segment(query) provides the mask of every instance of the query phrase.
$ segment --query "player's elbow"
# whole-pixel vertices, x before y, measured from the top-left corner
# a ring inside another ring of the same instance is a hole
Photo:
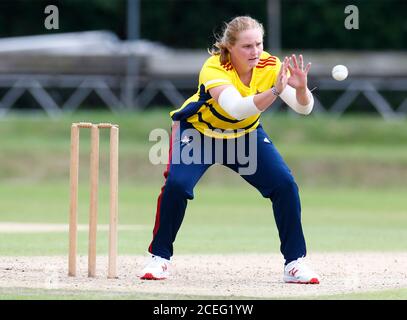
[[[312,112],[313,108],[313,106],[314,102],[312,101],[307,105],[303,106],[301,105],[296,108],[296,112],[303,115],[308,115]]]
[[[242,114],[240,110],[234,111],[234,109],[230,109],[228,112],[228,114],[237,120],[242,120],[246,118],[246,116]]]
[[[239,106],[239,102],[237,101],[227,101],[229,102],[222,101],[220,104],[224,111],[231,117],[235,119],[240,121],[240,120],[244,119],[244,117]]]

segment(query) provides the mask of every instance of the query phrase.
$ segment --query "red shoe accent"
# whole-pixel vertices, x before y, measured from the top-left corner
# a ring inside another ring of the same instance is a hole
[[[139,278],[142,280],[162,280],[166,279],[165,277],[161,278],[154,277],[153,274],[149,273],[147,273]]]
[[[285,283],[301,284],[319,284],[319,280],[317,278],[313,278],[308,281],[288,281]]]
[[[309,284],[319,284],[319,280],[316,278],[312,278],[309,282]]]

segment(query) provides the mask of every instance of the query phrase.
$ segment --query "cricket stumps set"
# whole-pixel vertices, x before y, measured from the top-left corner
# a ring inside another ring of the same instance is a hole
[[[70,202],[69,225],[69,239],[68,276],[76,276],[77,262],[77,237],[78,215],[78,194],[79,172],[79,153],[80,129],[90,129],[91,133],[90,164],[90,193],[89,216],[89,232],[88,255],[88,277],[96,277],[96,247],[98,200],[99,176],[99,129],[110,129],[110,207],[109,230],[108,269],[108,278],[117,278],[117,236],[118,214],[118,164],[119,154],[118,150],[119,140],[119,129],[118,125],[107,123],[102,123],[96,124],[85,122],[73,123],[71,127],[71,148],[70,171]]]

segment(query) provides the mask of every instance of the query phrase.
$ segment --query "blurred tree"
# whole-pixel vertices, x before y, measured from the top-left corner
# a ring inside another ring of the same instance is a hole
[[[370,50],[383,49],[406,49],[407,21],[405,14],[407,10],[407,1],[403,0],[287,0],[282,2],[282,27],[283,31],[282,40],[283,48],[289,48],[360,49]],[[347,16],[344,12],[345,7],[352,4],[359,8],[359,30],[347,30],[344,26],[344,21]]]
[[[89,0],[85,1],[79,0],[2,0],[0,3],[0,36],[5,37],[20,36],[49,33],[70,32],[92,30],[110,30],[122,37],[125,33],[126,21],[125,17],[126,3],[122,0],[117,1],[107,0]],[[59,30],[48,30],[44,28],[44,20],[46,16],[44,12],[45,7],[50,4],[55,5],[59,8]]]
[[[221,31],[223,21],[227,21],[236,16],[241,15],[250,15],[262,21],[266,20],[266,0],[224,0],[222,1],[214,0],[142,0],[142,24],[141,28],[143,37],[156,41],[161,41],[165,39],[164,43],[177,47],[203,48],[208,47],[214,42],[214,38],[213,34]]]
[[[357,49],[368,50],[385,49],[389,50],[406,49],[407,21],[405,14],[407,7],[407,0],[281,0],[282,12],[282,49],[309,48]],[[213,32],[219,33],[223,23],[238,15],[251,15],[267,25],[266,0],[141,0],[141,37],[179,48],[208,48],[214,41]],[[110,30],[118,35],[122,39],[126,37],[126,0],[1,0],[0,5],[0,36],[3,37],[62,32],[69,32],[87,30]],[[60,29],[51,31],[44,29],[44,9],[49,4],[58,5],[60,16]],[[345,13],[344,9],[349,3],[359,7],[359,30],[347,30],[344,26]]]

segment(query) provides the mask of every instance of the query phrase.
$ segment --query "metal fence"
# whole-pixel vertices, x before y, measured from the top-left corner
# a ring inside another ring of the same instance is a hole
[[[158,103],[154,101],[158,94],[162,94],[167,100],[169,105],[175,108],[179,107],[187,97],[182,94],[183,89],[195,90],[196,83],[190,81],[189,85],[173,79],[153,79],[145,83],[140,83],[138,78],[133,78],[133,83],[137,85],[137,90],[133,87],[132,101],[128,101],[128,90],[127,83],[128,79],[110,76],[84,75],[35,75],[25,74],[11,75],[0,75],[0,87],[6,91],[0,99],[0,117],[4,117],[14,108],[17,101],[26,92],[30,93],[39,106],[51,117],[58,117],[63,113],[76,111],[92,92],[96,94],[109,110],[115,113],[145,109]],[[363,95],[370,104],[371,108],[377,112],[385,119],[391,119],[407,115],[407,78],[393,79],[372,79],[368,78],[354,79],[339,83],[330,79],[318,78],[312,78],[309,83],[316,88],[314,92],[315,104],[313,113],[317,115],[329,113],[339,116],[348,110],[352,110],[352,104],[359,95]],[[405,96],[399,106],[392,106],[381,92],[401,92]],[[318,96],[323,91],[338,91],[340,94],[336,101],[329,105]],[[56,99],[54,93],[68,88],[71,93],[63,99]],[[271,110],[275,112],[281,109],[283,104],[280,100]]]
[[[28,92],[36,103],[35,108],[42,109],[51,117],[57,117],[66,112],[74,112],[83,105],[90,95],[96,94],[105,107],[116,113],[124,111],[144,110],[157,105],[157,97],[165,98],[165,104],[177,109],[187,97],[186,92],[196,91],[199,70],[207,55],[203,50],[198,52],[182,51],[162,51],[159,55],[139,54],[110,54],[94,57],[90,56],[84,57],[73,55],[50,56],[43,53],[26,56],[12,56],[12,62],[4,58],[0,70],[0,117],[4,117],[12,111],[19,109],[17,101]],[[316,116],[329,113],[339,116],[351,109],[358,96],[364,96],[370,107],[385,119],[405,117],[407,113],[407,76],[406,55],[402,53],[396,56],[385,53],[368,57],[355,54],[346,56],[332,53],[308,53],[314,66],[309,81],[309,87],[314,89],[315,104],[313,114]],[[332,66],[345,60],[350,70],[350,75],[346,81],[335,81],[329,75]],[[365,61],[369,57],[375,61],[376,68],[370,68],[366,73],[366,68],[359,65],[361,60]],[[335,102],[327,102],[322,97],[324,92],[338,92]],[[385,97],[396,93],[402,98],[398,105],[391,103]],[[282,101],[278,101],[269,112],[278,112],[283,106]],[[20,66],[30,59],[36,63],[30,68]],[[387,61],[385,67],[380,61]],[[105,73],[98,73],[101,69]],[[94,64],[91,69],[90,64]]]

